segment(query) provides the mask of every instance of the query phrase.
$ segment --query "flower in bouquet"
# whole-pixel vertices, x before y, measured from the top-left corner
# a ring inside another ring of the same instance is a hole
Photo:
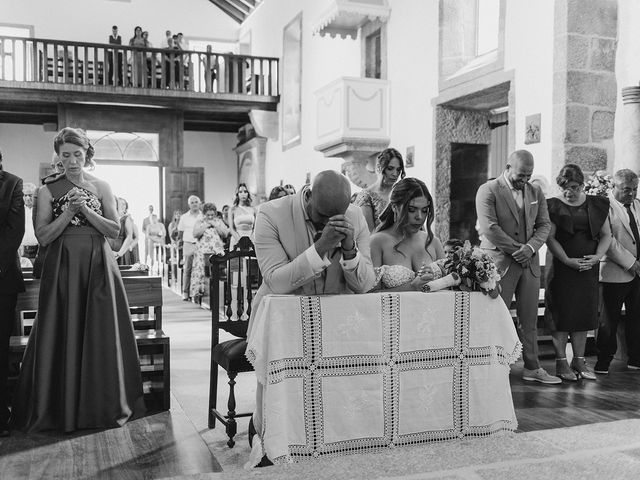
[[[594,173],[585,183],[584,191],[588,195],[606,197],[608,193],[613,187],[613,181],[612,177],[603,170],[599,170]]]
[[[473,291],[480,291],[496,299],[500,292],[500,287],[499,282],[501,278],[495,263],[491,257],[478,247],[473,247],[469,241],[465,241],[464,245],[454,250],[449,256],[445,262],[445,267],[448,273],[455,273],[461,278],[460,287],[462,290]]]

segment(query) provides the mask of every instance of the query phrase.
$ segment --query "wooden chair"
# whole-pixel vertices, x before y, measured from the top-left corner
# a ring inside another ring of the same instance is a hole
[[[233,251],[222,256],[212,255],[209,260],[211,267],[210,296],[212,317],[211,359],[208,422],[209,428],[215,428],[216,417],[225,427],[229,439],[227,443],[230,448],[235,445],[234,437],[237,432],[236,418],[249,416],[253,413],[235,413],[236,403],[234,391],[235,379],[238,373],[253,371],[253,367],[245,357],[248,320],[251,313],[251,304],[254,292],[260,285],[262,278],[257,266],[255,250],[249,238],[243,236]],[[225,416],[217,410],[218,365],[227,372],[229,380],[228,412]],[[220,342],[220,329],[233,335],[236,339]],[[238,262],[237,285],[233,285],[234,276],[230,266]],[[220,289],[224,298],[221,306],[220,302]],[[232,288],[236,291],[235,303],[233,299]]]

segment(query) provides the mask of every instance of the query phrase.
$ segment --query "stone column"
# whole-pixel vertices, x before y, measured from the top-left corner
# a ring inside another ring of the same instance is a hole
[[[554,175],[566,163],[577,163],[588,174],[596,170],[611,169],[614,146],[614,119],[616,103],[616,87],[615,64],[618,6],[615,0],[556,0],[555,5],[554,72],[553,99],[553,150],[552,171]]]
[[[617,84],[621,94],[618,98],[615,122],[616,127],[614,135],[615,147],[615,159],[611,171],[615,171],[622,168],[628,168],[636,172],[640,172],[640,61],[640,28],[640,2],[624,0],[618,0],[618,42],[616,56],[616,74]]]

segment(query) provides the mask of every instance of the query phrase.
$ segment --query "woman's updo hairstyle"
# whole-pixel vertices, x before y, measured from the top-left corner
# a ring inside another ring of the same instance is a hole
[[[397,158],[400,164],[400,173],[399,178],[402,179],[406,177],[404,162],[403,158],[400,152],[393,148],[387,148],[378,154],[376,165],[376,172],[380,174],[387,168],[390,162],[393,158]]]
[[[570,163],[564,165],[556,178],[556,182],[558,186],[562,188],[570,182],[575,182],[580,185],[584,185],[584,175],[580,167],[575,164]]]
[[[375,230],[376,232],[386,230],[397,226],[398,230],[402,233],[403,239],[407,237],[408,211],[408,206],[411,200],[420,197],[425,197],[429,203],[426,222],[427,238],[425,249],[429,246],[434,236],[431,227],[435,217],[435,213],[433,199],[425,183],[418,179],[413,177],[407,177],[397,182],[391,191],[390,196],[389,203],[380,216],[380,223]],[[394,212],[394,205],[398,213]]]
[[[93,158],[95,151],[86,133],[83,129],[77,128],[65,127],[58,133],[54,139],[54,150],[58,156],[59,155],[61,146],[67,143],[70,143],[79,146],[85,150],[85,161],[84,168],[88,168],[91,170],[96,167]]]

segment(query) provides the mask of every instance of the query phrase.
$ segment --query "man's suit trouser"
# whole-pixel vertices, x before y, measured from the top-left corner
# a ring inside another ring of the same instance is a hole
[[[532,370],[539,368],[537,334],[537,319],[540,278],[534,276],[529,268],[524,269],[517,262],[512,262],[508,270],[501,280],[501,297],[509,309],[513,297],[515,293],[518,324],[517,329],[523,349],[524,368]]]
[[[195,251],[195,243],[188,242],[184,242],[183,247],[183,294],[190,296],[191,275],[192,271],[193,262]]]
[[[17,293],[11,294],[0,294],[0,423],[4,423],[8,421],[9,417],[9,412],[7,404],[7,397],[6,384],[8,375],[9,361],[9,346],[10,338],[15,316],[15,309],[17,298]]]
[[[608,365],[617,351],[617,328],[620,321],[622,304],[625,304],[625,334],[628,358],[628,362],[634,365],[640,366],[640,279],[637,275],[632,281],[624,283],[602,283],[603,291],[603,301],[606,314],[605,323],[599,327],[597,339],[598,360]]]

